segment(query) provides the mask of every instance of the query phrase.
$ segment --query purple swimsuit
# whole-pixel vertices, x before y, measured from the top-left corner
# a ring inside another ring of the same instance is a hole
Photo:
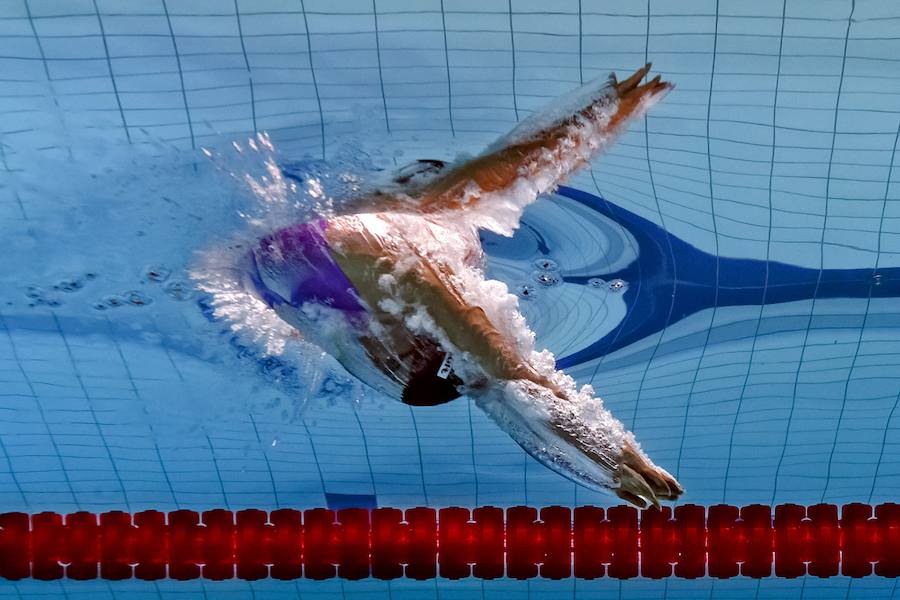
[[[249,278],[258,297],[271,307],[282,304],[288,304],[298,308],[306,302],[321,304],[355,315],[365,311],[353,285],[330,255],[328,243],[323,234],[328,220],[320,219],[313,222],[296,224],[279,230],[263,238],[249,256]]]

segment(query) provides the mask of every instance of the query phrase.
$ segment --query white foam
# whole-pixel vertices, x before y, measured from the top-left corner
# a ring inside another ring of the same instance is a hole
[[[530,141],[543,131],[564,119],[578,112],[586,106],[606,101],[614,101],[615,94],[610,76],[596,78],[565,94],[554,99],[521,121],[509,132],[501,137],[488,147],[486,153],[505,147]]]
[[[243,281],[246,272],[244,264],[249,243],[236,240],[229,244],[199,253],[198,258],[190,273],[200,290],[210,294],[215,317],[227,321],[234,332],[242,336],[245,341],[261,345],[268,354],[279,355],[283,353],[288,340],[298,339],[298,332],[261,301],[245,289]]]

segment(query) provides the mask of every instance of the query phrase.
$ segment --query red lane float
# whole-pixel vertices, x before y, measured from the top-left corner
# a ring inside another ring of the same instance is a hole
[[[632,507],[533,507],[411,508],[276,510],[269,513],[259,510],[159,511],[56,514],[0,513],[0,577],[7,579],[176,579],[323,579],[468,578],[620,578],[776,577],[793,578],[803,576],[897,577],[900,573],[900,504],[889,503],[876,506],[854,503],[839,507],[831,504],[766,506],[688,505],[639,512]]]

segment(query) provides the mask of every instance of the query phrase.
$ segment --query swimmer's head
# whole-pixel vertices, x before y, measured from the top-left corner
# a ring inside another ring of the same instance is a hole
[[[642,452],[630,433],[605,409],[598,398],[577,398],[562,400],[546,388],[525,380],[514,380],[479,391],[475,396],[477,404],[528,453],[547,467],[588,488],[598,491],[612,491],[621,498],[641,508],[659,504],[660,500],[674,500],[684,491],[673,477],[653,464]]]

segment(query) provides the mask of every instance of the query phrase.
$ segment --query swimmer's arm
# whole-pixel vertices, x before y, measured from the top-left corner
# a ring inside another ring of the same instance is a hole
[[[496,192],[508,188],[521,176],[521,169],[526,168],[534,172],[553,163],[558,164],[562,156],[571,161],[569,170],[562,177],[586,165],[590,156],[565,154],[572,140],[570,126],[579,119],[595,119],[608,116],[609,120],[603,126],[603,136],[610,137],[620,134],[630,119],[643,113],[642,100],[665,93],[673,87],[670,83],[662,81],[659,76],[642,85],[638,84],[651,68],[648,64],[620,83],[612,75],[605,94],[601,88],[592,102],[574,114],[560,118],[546,128],[535,133],[531,139],[493,150],[452,168],[421,192],[420,209],[426,212],[448,209],[459,209],[469,205],[465,200],[468,189],[474,184],[484,193]],[[616,102],[613,111],[606,107],[614,98]]]
[[[470,354],[482,367],[488,376],[498,379],[526,379],[552,389],[553,385],[533,369],[519,354],[513,340],[509,340],[491,322],[482,308],[468,304],[452,284],[451,274],[438,265],[424,259],[397,278],[396,289],[390,294],[381,289],[380,277],[384,275],[397,276],[397,262],[401,260],[400,250],[386,247],[384,239],[364,229],[356,219],[332,221],[325,233],[331,247],[332,255],[362,297],[374,310],[378,310],[381,300],[396,295],[405,303],[424,306],[439,328],[444,331],[453,345]]]
[[[469,353],[490,377],[497,379],[525,379],[556,391],[556,387],[551,382],[541,375],[519,354],[514,341],[509,339],[495,327],[481,307],[468,304],[447,280],[448,274],[439,272],[439,268],[427,265],[406,275],[401,282],[410,300],[427,307],[429,314],[457,348]]]

